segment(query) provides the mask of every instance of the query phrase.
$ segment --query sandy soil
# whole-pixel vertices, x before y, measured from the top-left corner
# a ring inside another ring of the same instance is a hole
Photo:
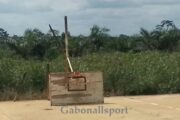
[[[72,114],[68,113],[63,113],[66,111],[65,110],[69,110],[70,108],[74,108],[74,106],[63,107],[63,109],[62,108],[62,106],[51,107],[50,102],[45,100],[30,101],[10,102],[12,101],[4,102],[0,102],[0,120],[86,120],[84,119],[91,120],[144,120],[180,120],[180,94],[175,94],[177,95],[168,95],[146,96],[139,96],[117,97],[106,97],[105,100],[105,104],[101,105],[85,105],[75,106],[79,109],[84,109],[89,108],[94,109],[100,106],[104,108],[112,109],[123,108],[127,107],[128,113],[118,113],[114,113],[110,116],[108,111],[108,114],[102,113],[96,114],[98,113],[90,113],[92,114],[86,113],[76,113]],[[62,111],[60,110],[64,110],[64,112],[60,112]]]

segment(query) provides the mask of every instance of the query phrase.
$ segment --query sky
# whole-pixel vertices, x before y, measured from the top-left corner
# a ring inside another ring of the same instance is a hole
[[[158,24],[163,20],[173,20],[178,28],[180,25],[180,0],[0,0],[0,27],[6,30],[11,35],[23,35],[24,31],[28,28],[32,29],[37,28],[46,33],[49,29],[48,24],[51,24],[52,27],[62,32],[64,31],[64,15],[68,16],[69,31],[73,35],[78,35],[82,34],[85,35],[89,35],[91,27],[96,24],[102,27],[106,27],[110,29],[110,35],[116,35],[125,34],[130,35],[137,34],[141,27],[151,30]]]

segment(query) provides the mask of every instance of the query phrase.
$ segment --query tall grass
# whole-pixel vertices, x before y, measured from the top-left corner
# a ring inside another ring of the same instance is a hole
[[[128,95],[133,94],[137,95],[142,94],[152,94],[173,93],[180,92],[180,54],[178,53],[166,53],[152,52],[136,53],[138,54],[130,53],[120,53],[116,52],[118,53],[97,54],[89,55],[84,57],[80,59],[74,59],[73,62],[73,66],[74,64],[76,70],[85,71],[103,71],[104,75],[104,82],[105,90],[106,94],[107,92],[112,93],[118,95]]]
[[[18,95],[19,96],[26,96],[26,98],[31,99],[34,97],[32,96],[37,94],[35,93],[42,93],[46,83],[45,82],[45,75],[44,77],[45,71],[45,63],[43,63],[39,61],[31,61],[17,60],[13,60],[9,58],[5,58],[0,60],[0,98],[1,100],[5,100],[12,99]]]
[[[75,71],[82,71],[80,72],[89,71],[102,71],[104,79],[104,88],[105,94],[118,95],[128,95],[151,94],[176,93],[180,92],[180,53],[167,53],[153,52],[131,53],[122,53],[116,52],[114,53],[99,53],[87,55],[80,58],[71,58],[73,67],[74,67]],[[63,63],[64,61],[62,57],[60,57],[52,61],[27,61],[18,59],[14,60],[10,58],[0,58],[0,99],[3,100],[13,99],[14,95],[21,95],[28,96],[29,99],[36,98],[41,98],[43,92],[46,87],[45,78],[46,80],[46,64],[49,63],[51,72],[56,72],[63,71],[64,67]]]

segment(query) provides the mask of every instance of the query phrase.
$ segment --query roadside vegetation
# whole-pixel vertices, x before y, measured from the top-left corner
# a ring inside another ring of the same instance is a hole
[[[113,36],[109,35],[109,29],[100,27],[95,24],[90,30],[90,36],[85,36],[81,35],[77,36],[73,36],[69,33],[70,52],[73,68],[77,71],[102,71],[104,78],[104,91],[105,95],[130,95],[153,94],[178,93],[180,92],[180,31],[172,21],[164,20],[151,31],[141,28],[138,34],[129,36],[125,35]],[[58,30],[54,30],[57,37],[54,37],[50,31],[48,33],[44,33],[37,29],[27,29],[22,36],[9,36],[8,32],[1,28],[0,29],[0,100],[10,100],[16,97],[19,99],[40,99],[45,97],[46,81],[46,67],[48,63],[50,66],[50,72],[59,72],[64,71],[64,60],[63,56],[64,46],[64,33],[60,33]]]

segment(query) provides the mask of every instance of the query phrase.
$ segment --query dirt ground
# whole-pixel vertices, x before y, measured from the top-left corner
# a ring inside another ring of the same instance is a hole
[[[180,120],[180,94],[177,94],[173,95],[166,95],[144,96],[138,96],[116,97],[105,97],[105,104],[97,105],[83,105],[75,106],[79,109],[88,109],[86,108],[94,109],[99,107],[97,106],[99,106],[104,109],[113,110],[110,112],[115,112],[110,115],[109,116],[109,111],[105,113],[71,113],[67,113],[67,111],[70,112],[70,108],[74,109],[76,107],[74,106],[70,106],[66,107],[58,106],[52,107],[50,106],[50,102],[46,100],[27,101],[11,102],[12,101],[4,102],[0,102],[0,120],[86,120],[84,119],[91,120],[119,120],[117,119],[124,120]],[[119,111],[115,111],[119,108],[125,109],[127,106],[127,113],[122,113]]]

